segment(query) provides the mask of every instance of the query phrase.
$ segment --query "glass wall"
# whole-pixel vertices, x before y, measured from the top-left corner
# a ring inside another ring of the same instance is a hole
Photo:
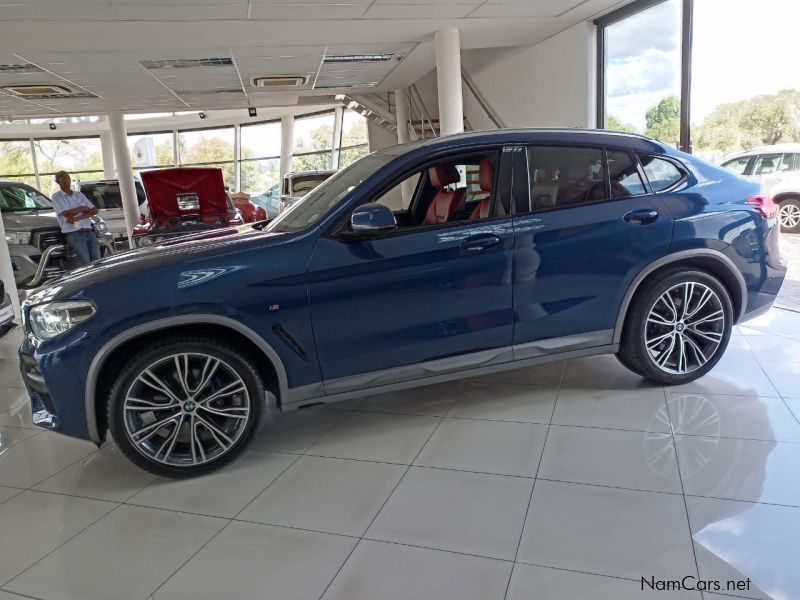
[[[36,186],[36,181],[30,142],[29,140],[12,140],[10,141],[0,141],[0,179],[7,179],[20,181]]]
[[[278,121],[249,125],[242,125],[240,129],[241,146],[240,157],[240,191],[258,195],[275,188],[274,195],[278,195],[278,185],[280,174],[281,121]]]
[[[321,114],[296,118],[294,126],[294,148],[292,166],[292,170],[296,171],[307,170],[323,170],[332,168],[332,152],[334,137],[334,125],[335,117],[333,111]]]
[[[48,196],[59,189],[53,177],[56,172],[62,170],[70,171],[74,181],[85,181],[103,178],[103,167],[100,137],[87,137],[84,138],[46,139],[34,141],[35,156],[40,176],[40,190]]]
[[[179,161],[182,166],[215,166],[222,169],[224,182],[231,190],[235,190],[235,164],[234,160],[235,152],[234,147],[235,133],[233,127],[180,131],[178,135],[179,145]]]
[[[240,171],[239,190],[258,195],[277,187],[279,178],[281,133],[280,121],[241,124],[238,139],[234,126],[212,128],[128,134],[128,145],[135,174],[148,169],[176,166],[216,166],[221,167],[226,184],[233,192],[236,188],[236,166]],[[58,189],[53,179],[54,172],[64,169],[70,172],[77,182],[103,178],[102,150],[99,136],[55,139],[33,139],[35,152],[31,153],[31,140],[0,140],[0,179],[20,180],[35,186],[48,196]],[[341,168],[368,152],[366,118],[351,110],[345,110],[343,114],[341,144],[338,149],[333,149],[335,117],[333,111],[296,118],[294,132],[293,170]],[[239,162],[235,160],[237,142],[239,146]],[[35,175],[37,167],[40,175],[38,183]]]
[[[680,140],[681,94],[681,0],[667,0],[604,26],[603,87],[605,91],[603,120],[605,128],[644,134],[676,146]]]
[[[726,155],[758,146],[800,141],[800,69],[796,68],[797,36],[797,22],[789,17],[781,19],[779,15],[797,15],[797,0],[762,0],[756,4],[739,0],[694,0],[692,71],[691,131],[693,152],[713,161],[721,161]]]
[[[348,109],[343,112],[342,127],[342,134],[338,168],[343,168],[369,152],[369,148],[367,126],[367,121],[363,116],[352,110]]]
[[[136,172],[152,168],[175,166],[174,141],[174,136],[172,132],[156,132],[141,134],[129,134],[127,140],[133,167]]]

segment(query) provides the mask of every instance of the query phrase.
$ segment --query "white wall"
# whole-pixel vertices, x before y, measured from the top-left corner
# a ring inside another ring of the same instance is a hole
[[[578,24],[544,41],[530,47],[464,51],[461,63],[488,103],[499,115],[508,127],[578,127],[591,128],[595,126],[596,86],[596,26],[589,21]],[[466,117],[471,121],[481,121],[480,109],[471,94],[465,90],[465,104],[469,106]],[[478,123],[471,123],[477,128]]]
[[[369,151],[374,152],[398,144],[396,132],[386,130],[369,120],[367,120],[369,145]]]
[[[589,21],[578,24],[538,44],[522,47],[467,50],[462,52],[462,65],[487,103],[499,116],[507,127],[573,127],[594,128],[596,119],[596,27]],[[463,91],[465,115],[472,129],[489,129],[495,127],[466,86]],[[416,83],[433,119],[438,113],[435,69]]]

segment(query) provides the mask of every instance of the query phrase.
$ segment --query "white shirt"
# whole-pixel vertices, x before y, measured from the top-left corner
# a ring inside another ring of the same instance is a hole
[[[63,233],[67,233],[77,231],[81,229],[91,229],[92,226],[90,218],[84,219],[71,224],[62,213],[67,210],[83,206],[94,209],[94,205],[88,199],[85,195],[77,191],[68,194],[63,191],[59,190],[52,195],[52,204],[62,231]]]

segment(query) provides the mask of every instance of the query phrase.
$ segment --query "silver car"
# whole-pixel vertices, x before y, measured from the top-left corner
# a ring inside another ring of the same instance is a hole
[[[779,217],[782,231],[792,233],[800,233],[800,144],[782,144],[757,148],[729,156],[722,162],[722,166],[742,175],[762,181],[765,185],[775,203],[779,204]]]
[[[74,254],[67,246],[49,199],[35,188],[21,182],[0,180],[0,206],[16,284],[19,290],[34,288],[79,266]],[[104,254],[113,253],[113,240],[107,225],[101,218],[93,217],[92,222]]]
[[[309,192],[336,173],[336,170],[317,170],[315,171],[300,171],[287,173],[283,179],[280,200],[278,207],[278,213],[281,213]]]
[[[105,221],[116,243],[126,242],[128,236],[120,189],[118,180],[97,180],[95,181],[82,181],[76,186],[95,206],[98,210],[98,216]],[[140,214],[148,217],[148,209],[145,191],[140,181],[135,181],[135,185]]]

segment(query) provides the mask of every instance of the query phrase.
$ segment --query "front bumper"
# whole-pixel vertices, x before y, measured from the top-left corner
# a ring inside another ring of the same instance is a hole
[[[95,337],[85,331],[71,331],[47,342],[40,342],[27,331],[19,350],[20,372],[30,400],[34,424],[80,439],[91,440],[87,421],[85,399],[86,374],[88,369],[84,358]]]

